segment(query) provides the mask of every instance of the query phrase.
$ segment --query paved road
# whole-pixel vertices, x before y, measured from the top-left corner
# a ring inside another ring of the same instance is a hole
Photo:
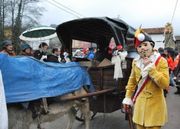
[[[124,114],[121,113],[120,110],[110,114],[106,113],[107,114],[98,113],[96,117],[92,120],[90,125],[90,129],[129,129],[128,124],[128,122],[124,120]],[[165,126],[163,129],[179,129],[180,127],[180,95],[174,95],[175,88],[171,88],[170,91],[170,92],[167,96],[167,101],[169,113],[169,121]],[[64,129],[67,121],[66,118],[66,116],[64,116],[59,119],[51,123],[45,123],[42,125],[46,128],[44,129]],[[82,122],[75,121],[74,126],[73,124],[73,129],[84,129],[84,124],[80,123]]]
[[[170,92],[167,97],[166,100],[167,100],[168,112],[169,113],[168,116],[168,122],[163,129],[180,129],[180,95],[175,95],[174,93],[176,90],[176,88],[172,88],[171,86]]]

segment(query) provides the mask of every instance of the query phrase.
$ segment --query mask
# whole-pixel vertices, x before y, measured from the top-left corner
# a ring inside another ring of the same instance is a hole
[[[146,41],[142,43],[137,47],[138,54],[139,54],[141,58],[148,57],[150,57],[153,53],[153,48],[150,42]]]

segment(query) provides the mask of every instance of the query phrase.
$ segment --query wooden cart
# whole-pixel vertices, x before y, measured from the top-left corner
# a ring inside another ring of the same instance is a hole
[[[69,99],[77,99],[83,97],[90,97],[90,108],[93,113],[93,117],[97,112],[110,113],[117,110],[121,108],[121,104],[125,94],[125,87],[127,83],[130,73],[131,69],[131,65],[133,58],[137,55],[134,48],[134,31],[136,30],[123,21],[119,19],[113,19],[106,17],[101,18],[86,18],[74,20],[63,23],[59,25],[56,29],[57,34],[62,44],[62,49],[67,51],[73,56],[74,48],[75,44],[74,43],[74,39],[82,44],[87,42],[91,42],[91,47],[95,46],[101,53],[101,60],[97,60],[102,62],[102,59],[106,59],[110,61],[112,56],[108,52],[109,43],[113,37],[115,45],[121,44],[124,50],[128,52],[126,59],[127,60],[122,63],[123,77],[117,80],[113,79],[114,71],[114,65],[111,65],[98,67],[93,63],[97,61],[95,60],[89,61],[85,58],[75,57],[72,57],[72,59],[81,63],[87,62],[91,64],[86,65],[88,71],[91,77],[93,84],[95,88],[95,91],[85,96],[80,96]],[[77,120],[83,120],[82,116],[77,116]],[[82,48],[77,48],[80,50]]]

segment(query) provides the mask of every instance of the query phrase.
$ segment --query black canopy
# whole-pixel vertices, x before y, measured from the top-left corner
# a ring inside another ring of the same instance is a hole
[[[122,44],[125,49],[127,45],[127,40],[133,40],[134,36],[135,29],[130,26],[122,20],[120,19],[112,19],[107,17],[103,17],[101,18],[85,18],[73,20],[63,23],[58,26],[57,25],[56,31],[59,38],[62,43],[62,46],[65,48],[71,49],[72,45],[72,39],[74,39],[84,41],[93,42],[97,43],[99,48],[104,48],[108,46],[111,38],[114,37],[116,45],[117,44]]]

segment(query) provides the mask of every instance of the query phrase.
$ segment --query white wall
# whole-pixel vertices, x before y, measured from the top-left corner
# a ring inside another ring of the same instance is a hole
[[[155,49],[158,49],[160,47],[164,48],[164,43],[163,42],[164,38],[163,34],[151,34],[151,37],[152,39],[155,43]]]
[[[50,47],[51,49],[56,47],[57,48],[61,48],[62,45],[58,38],[59,37],[57,37],[47,40],[36,41],[28,42],[27,40],[27,42],[33,49],[34,50],[38,50],[39,49],[39,45],[43,42],[47,43],[49,45],[49,49]]]

